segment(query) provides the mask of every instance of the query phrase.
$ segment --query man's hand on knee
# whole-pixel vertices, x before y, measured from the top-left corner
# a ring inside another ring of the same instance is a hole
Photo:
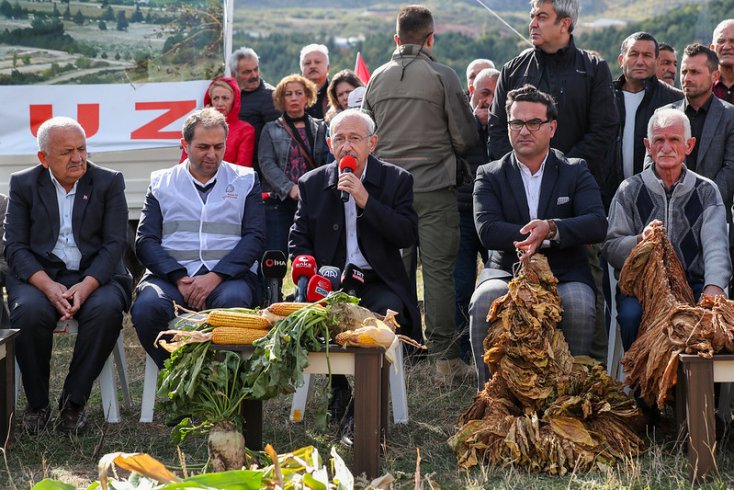
[[[222,278],[217,274],[213,272],[209,272],[209,273],[193,277],[191,282],[189,299],[187,301],[188,305],[198,310],[204,309],[207,299],[213,290],[222,282]]]
[[[61,318],[63,320],[72,318],[91,295],[101,284],[92,276],[85,276],[82,281],[71,286],[62,296],[68,301],[71,306],[68,316]]]

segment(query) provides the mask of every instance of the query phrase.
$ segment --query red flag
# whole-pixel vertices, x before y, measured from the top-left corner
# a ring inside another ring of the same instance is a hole
[[[370,79],[371,75],[369,70],[361,55],[361,52],[358,52],[356,57],[354,70],[359,79],[366,85],[367,85]]]

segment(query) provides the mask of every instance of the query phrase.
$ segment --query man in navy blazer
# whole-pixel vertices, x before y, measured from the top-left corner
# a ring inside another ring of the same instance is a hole
[[[552,271],[559,281],[558,289],[564,310],[563,318],[560,325],[573,355],[589,355],[595,323],[595,299],[593,282],[584,246],[604,240],[607,224],[598,185],[582,160],[568,159],[560,151],[549,148],[557,126],[557,110],[552,97],[529,85],[509,92],[507,97],[508,131],[513,150],[501,159],[479,167],[473,193],[475,223],[481,242],[489,251],[489,257],[470,303],[470,334],[473,353],[478,372],[478,388],[482,389],[489,374],[483,359],[483,342],[488,332],[487,315],[493,301],[507,292],[507,283],[512,277],[513,266],[518,260],[518,252],[527,257],[539,251],[547,257]]]
[[[716,97],[713,92],[713,86],[719,76],[717,55],[714,51],[698,43],[694,43],[685,48],[681,66],[681,85],[686,98],[662,107],[679,109],[685,113],[691,123],[692,135],[696,140],[696,144],[685,162],[687,168],[714,181],[719,189],[730,221],[732,204],[734,197],[734,106]],[[652,158],[646,155],[646,166],[652,164]]]
[[[121,261],[127,244],[127,223],[128,215],[123,174],[94,165],[87,160],[85,133],[81,126],[71,118],[55,117],[42,124],[37,133],[40,165],[12,174],[9,184],[9,200],[5,223],[5,254],[9,268],[6,278],[11,326],[22,330],[15,347],[28,404],[23,416],[23,426],[30,434],[42,430],[50,418],[49,399],[50,358],[52,351],[52,333],[58,321],[75,318],[78,322],[78,333],[71,361],[59,403],[58,430],[65,432],[78,432],[86,427],[84,408],[94,382],[115,345],[122,326],[123,311],[129,307],[133,279]]]
[[[421,340],[421,323],[415,290],[411,286],[401,258],[400,249],[415,245],[418,235],[418,218],[413,206],[413,180],[410,173],[394,165],[378,160],[370,155],[377,142],[372,119],[359,110],[349,109],[338,114],[331,122],[329,144],[337,162],[310,171],[299,180],[299,200],[294,222],[289,235],[289,251],[292,258],[299,255],[312,255],[319,266],[329,265],[344,269],[349,262],[364,269],[365,285],[361,292],[360,303],[374,312],[385,314],[388,308],[397,312],[402,332]],[[330,406],[334,418],[340,418],[345,408],[339,401],[349,398],[349,386],[343,377],[335,377],[331,384],[336,388]],[[358,162],[353,173],[339,173],[338,162],[346,155],[352,155]],[[340,197],[341,191],[346,191],[350,198],[344,203]]]

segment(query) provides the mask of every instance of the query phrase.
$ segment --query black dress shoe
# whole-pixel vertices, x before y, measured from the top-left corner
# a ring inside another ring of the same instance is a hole
[[[69,402],[61,411],[57,421],[57,430],[60,432],[70,434],[78,434],[83,432],[86,428],[87,424],[84,409]]]
[[[22,423],[23,429],[29,434],[36,434],[44,430],[49,420],[51,412],[48,406],[47,406],[37,410],[26,408],[23,414]]]

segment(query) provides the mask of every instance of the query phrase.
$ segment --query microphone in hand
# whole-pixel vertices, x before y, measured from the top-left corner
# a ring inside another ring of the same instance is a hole
[[[357,162],[355,158],[351,155],[345,155],[340,159],[339,164],[339,169],[340,173],[352,173],[356,170]],[[342,202],[348,202],[350,195],[346,190],[341,190],[340,197]]]

